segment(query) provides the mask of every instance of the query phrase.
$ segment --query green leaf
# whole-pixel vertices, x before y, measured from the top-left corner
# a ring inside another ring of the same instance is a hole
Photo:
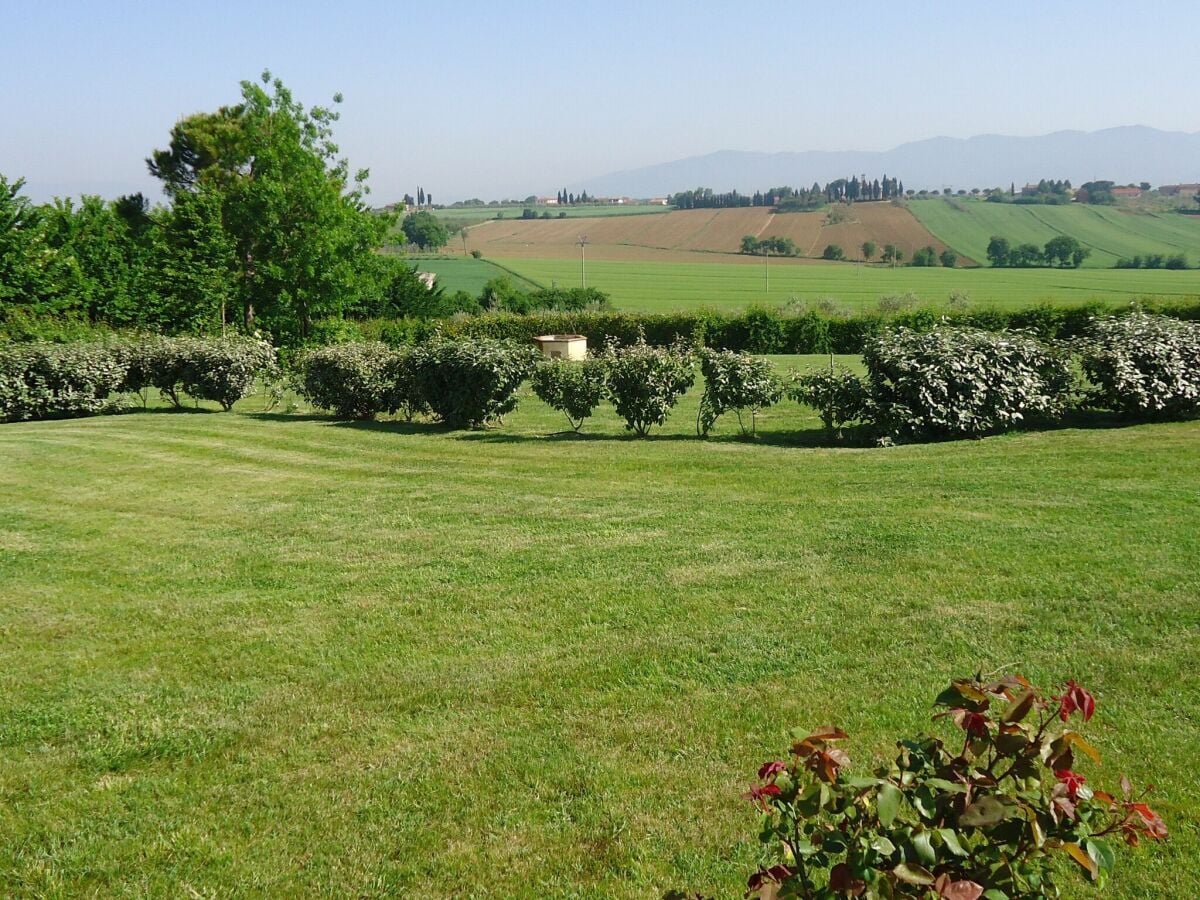
[[[890,827],[899,812],[903,796],[901,790],[891,783],[886,783],[881,787],[877,799],[877,813],[880,823],[885,827]]]
[[[968,854],[962,845],[955,831],[947,828],[948,829],[941,829],[937,832],[941,838],[944,845],[950,853],[956,856],[963,857],[967,856]]]
[[[925,781],[926,785],[937,788],[941,790],[953,793],[966,793],[966,785],[956,783],[945,779],[937,778],[930,778]]]
[[[909,884],[927,886],[934,884],[936,878],[926,869],[919,865],[908,863],[902,863],[893,868],[892,873],[900,880]]]
[[[1095,862],[1100,872],[1107,873],[1112,871],[1115,864],[1115,855],[1113,849],[1105,842],[1101,841],[1087,840],[1084,846],[1088,854]]]
[[[913,835],[912,840],[912,844],[917,858],[923,863],[930,865],[936,864],[937,858],[936,852],[932,845],[932,832],[921,832]]]
[[[890,856],[894,853],[896,848],[892,841],[883,835],[875,837],[870,843],[870,847],[884,856]]]
[[[1009,895],[1000,889],[994,888],[986,889],[981,897],[985,900],[1009,900]]]
[[[986,796],[968,806],[959,817],[959,823],[964,826],[982,828],[991,827],[1011,817],[1017,813],[1017,807],[1011,802],[996,797]]]

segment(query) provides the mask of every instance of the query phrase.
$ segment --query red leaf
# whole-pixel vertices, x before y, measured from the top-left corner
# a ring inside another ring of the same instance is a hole
[[[982,886],[974,882],[965,880],[952,881],[948,875],[942,874],[937,879],[934,886],[939,896],[945,900],[979,900],[984,890]]]
[[[1081,714],[1085,722],[1089,721],[1095,710],[1095,701],[1093,696],[1085,689],[1072,680],[1068,680],[1066,692],[1059,698],[1060,702],[1059,716],[1062,721],[1066,721],[1071,713],[1078,710]]]
[[[1128,805],[1141,819],[1144,833],[1148,836],[1157,840],[1166,838],[1168,834],[1167,828],[1162,818],[1147,805],[1143,803],[1132,803]]]
[[[1059,770],[1054,773],[1060,784],[1064,786],[1071,801],[1076,801],[1078,798],[1078,791],[1086,782],[1086,778],[1083,776],[1068,770]]]
[[[767,778],[786,770],[786,764],[781,761],[770,761],[762,765],[758,771],[758,776],[760,780],[766,780]]]

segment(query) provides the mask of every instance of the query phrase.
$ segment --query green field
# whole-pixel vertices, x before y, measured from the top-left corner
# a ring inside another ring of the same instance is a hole
[[[1125,211],[1119,208],[1073,204],[1063,206],[1002,204],[955,198],[910,202],[909,208],[925,227],[938,238],[966,256],[985,265],[987,244],[993,235],[1005,237],[1013,244],[1032,243],[1041,246],[1056,235],[1065,234],[1076,238],[1092,252],[1083,265],[1090,268],[1111,268],[1119,259],[1155,253],[1169,255],[1183,252],[1191,265],[1200,265],[1200,217],[1185,216],[1170,212],[1145,213]]]
[[[419,272],[433,272],[437,275],[436,286],[444,288],[449,294],[462,290],[474,296],[479,295],[487,281],[497,277],[506,276],[510,278],[524,290],[535,290],[539,285],[516,274],[503,266],[484,260],[471,257],[449,257],[445,256],[429,257],[412,256],[406,258]]]
[[[540,215],[549,211],[551,218],[558,218],[560,212],[566,212],[566,218],[588,218],[614,216],[665,214],[671,209],[660,205],[631,205],[579,206],[528,206],[518,204],[493,207],[442,208],[433,210],[434,214],[446,224],[456,226],[471,225],[497,218],[520,219],[525,208],[532,208]]]
[[[951,676],[1008,666],[1048,685],[1073,677],[1097,692],[1099,708],[1088,735],[1106,755],[1102,779],[1156,783],[1155,803],[1173,833],[1169,843],[1121,851],[1109,898],[1190,897],[1200,892],[1200,741],[1198,647],[1200,578],[1200,423],[1060,430],[978,441],[877,450],[815,449],[817,421],[788,403],[764,417],[760,443],[692,438],[695,390],[654,440],[628,440],[609,411],[586,426],[586,438],[553,436],[566,422],[528,396],[501,429],[458,434],[406,423],[344,424],[305,415],[256,414],[257,398],[230,414],[168,412],[0,426],[0,894],[32,896],[336,896],[655,897],[671,886],[736,898],[755,863],[755,816],[741,796],[759,764],[786,748],[788,728],[839,724],[851,733],[852,773],[863,773],[892,753],[896,737],[930,726],[930,699]]]
[[[953,293],[964,295],[972,305],[1008,307],[1026,306],[1045,301],[1062,304],[1081,303],[1091,300],[1120,301],[1140,296],[1165,298],[1200,295],[1200,271],[1114,270],[891,268],[843,263],[819,264],[769,262],[764,291],[764,270],[762,265],[735,263],[612,262],[587,261],[587,284],[609,293],[618,309],[663,312],[706,307],[731,311],[756,304],[779,305],[791,301],[831,301],[851,309],[875,305],[880,297],[911,294],[927,304],[944,305]],[[548,285],[575,286],[581,283],[580,261],[504,259],[504,264],[532,280]]]

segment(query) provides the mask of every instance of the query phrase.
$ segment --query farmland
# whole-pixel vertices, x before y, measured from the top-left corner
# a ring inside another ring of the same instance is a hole
[[[505,220],[520,220],[524,210],[528,208],[534,209],[539,216],[545,211],[556,220],[562,212],[568,218],[601,218],[646,215],[665,215],[670,209],[661,205],[588,205],[544,206],[514,204],[482,207],[446,207],[433,210],[438,219],[450,227],[473,226],[492,219]]]
[[[1092,300],[1121,301],[1141,296],[1162,298],[1200,296],[1200,271],[1113,270],[1117,258],[1152,252],[1182,252],[1200,264],[1200,220],[1171,213],[1146,214],[1101,207],[1016,206],[955,199],[914,201],[906,207],[885,203],[861,203],[813,213],[774,214],[763,208],[676,211],[659,215],[560,220],[492,221],[470,229],[467,245],[535,283],[566,286],[582,282],[579,236],[587,234],[587,283],[611,294],[615,306],[627,310],[666,311],[700,307],[736,309],[759,303],[777,305],[793,301],[829,301],[849,309],[875,304],[881,297],[898,295],[927,304],[944,305],[954,295],[958,302],[1011,307],[1043,302],[1070,304]],[[861,255],[861,243],[896,244],[907,259],[922,246],[957,249],[967,266],[953,269],[898,267],[777,258],[764,259],[735,252],[744,235],[791,238],[807,256],[819,256],[827,243],[839,244],[852,259]],[[1041,243],[1060,233],[1071,234],[1093,250],[1083,269],[993,269],[969,264],[985,259],[987,241],[996,233],[1013,241]],[[435,272],[453,264],[433,261],[428,264]],[[457,284],[457,274],[448,270],[446,286]]]
[[[835,723],[848,730],[855,774],[888,758],[898,735],[931,727],[929,700],[948,677],[1009,666],[1047,684],[1075,676],[1100,698],[1090,733],[1105,755],[1104,777],[1157,783],[1154,803],[1173,829],[1170,843],[1121,852],[1109,897],[1194,895],[1200,844],[1196,648],[1200,423],[1059,431],[885,450],[807,449],[818,423],[792,403],[769,413],[760,442],[692,439],[695,390],[652,441],[627,440],[610,410],[587,425],[585,438],[549,437],[566,423],[528,395],[499,431],[461,433],[396,422],[352,425],[304,415],[261,414],[261,397],[232,414],[159,412],[0,427],[0,648],[5,659],[0,727],[0,884],[7,895],[290,895],[657,896],[670,887],[736,897],[755,863],[755,816],[741,797],[757,766],[786,747],[788,728]]]
[[[605,219],[492,221],[471,229],[468,246],[482,251],[485,256],[499,258],[552,258],[577,256],[579,235],[587,233],[590,253],[598,260],[687,261],[714,254],[731,255],[736,259],[743,236],[792,238],[803,256],[819,257],[827,244],[841,245],[849,258],[859,258],[862,243],[871,238],[881,247],[894,242],[907,256],[924,245],[932,245],[939,251],[946,246],[928,232],[906,209],[887,203],[863,203],[816,212],[776,214],[767,208],[706,209],[682,210],[651,217],[610,217]]]
[[[780,305],[793,300],[807,302],[828,301],[851,310],[876,305],[881,297],[908,295],[930,305],[945,305],[955,293],[963,303],[1007,307],[1026,306],[1038,303],[1075,304],[1091,300],[1120,301],[1141,296],[1164,298],[1200,295],[1200,271],[1171,271],[1113,270],[892,268],[841,263],[810,263],[770,259],[765,280],[763,259],[744,258],[753,264],[737,261],[662,262],[594,260],[588,255],[587,284],[610,293],[615,307],[628,310],[662,312],[703,307],[726,310],[742,309],[755,304]],[[574,286],[581,283],[581,268],[577,247],[575,259],[505,259],[505,265],[531,280],[546,285]]]
[[[477,297],[487,281],[493,278],[504,276],[511,278],[523,290],[537,288],[537,284],[515,275],[509,270],[486,260],[464,257],[433,256],[429,257],[410,257],[410,261],[418,272],[434,272],[437,276],[437,285],[449,292],[465,291]]]
[[[959,252],[976,260],[985,260],[988,241],[994,235],[1006,237],[1012,243],[1031,243],[1041,246],[1054,237],[1064,234],[1074,237],[1092,251],[1084,263],[1084,267],[1105,268],[1113,266],[1119,259],[1154,253],[1164,254],[1183,253],[1193,265],[1200,264],[1200,217],[1183,216],[1173,212],[1135,212],[1116,207],[1071,204],[1063,206],[1015,205],[946,198],[911,202],[909,206],[916,218],[932,233]]]

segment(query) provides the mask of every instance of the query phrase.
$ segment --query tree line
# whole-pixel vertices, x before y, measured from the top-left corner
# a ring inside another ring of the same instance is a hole
[[[375,253],[395,223],[395,214],[372,212],[366,205],[368,171],[351,172],[333,139],[334,107],[303,107],[280,81],[265,72],[259,82],[242,81],[240,102],[183,118],[171,129],[166,148],[153,151],[147,161],[149,172],[161,182],[167,203],[154,205],[139,193],[109,202],[93,196],[35,206],[23,193],[23,181],[0,178],[0,318],[58,316],[114,326],[177,333],[214,334],[230,328],[267,333],[277,344],[293,345],[307,340],[316,321],[332,317],[383,315],[394,292],[406,290],[416,275],[400,260]],[[432,197],[418,188],[418,199],[429,204]],[[440,243],[434,234],[421,240]]]
[[[432,194],[425,191],[422,187],[418,187],[416,196],[406,193],[403,196],[403,201],[406,207],[410,209],[415,206],[420,208],[433,206]]]
[[[1091,252],[1090,248],[1083,246],[1076,238],[1066,235],[1058,235],[1041,246],[1031,243],[1012,244],[1009,240],[1001,236],[992,236],[987,247],[986,254],[991,266],[1005,268],[1021,268],[1057,266],[1063,268],[1078,268]]]
[[[784,186],[742,195],[736,190],[720,193],[704,187],[672,194],[669,198],[670,205],[677,209],[772,207],[777,212],[810,211],[835,202],[871,201],[896,199],[904,195],[903,182],[885,175],[880,179],[869,180],[865,174],[860,178],[856,176],[834,180],[822,186],[816,182],[808,189]]]
[[[588,204],[594,203],[596,198],[590,195],[584,190],[578,196],[564,189],[556,195],[558,206]]]

